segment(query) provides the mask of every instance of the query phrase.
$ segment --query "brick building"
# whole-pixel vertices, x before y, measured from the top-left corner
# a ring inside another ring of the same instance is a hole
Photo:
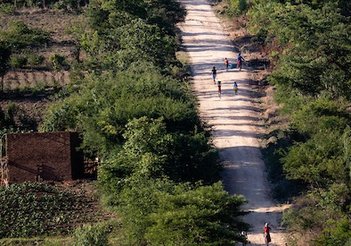
[[[8,134],[6,138],[7,175],[8,183],[18,183],[28,181],[35,181],[52,180],[56,181],[71,180],[81,177],[84,171],[84,161],[83,154],[76,149],[79,147],[80,141],[78,134],[71,132],[52,132],[50,133],[30,133]]]

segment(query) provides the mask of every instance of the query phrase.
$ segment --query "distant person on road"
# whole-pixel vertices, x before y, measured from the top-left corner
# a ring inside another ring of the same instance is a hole
[[[234,94],[237,95],[238,90],[238,86],[236,82],[234,80],[233,86]]]
[[[269,223],[265,223],[263,231],[264,231],[264,233],[265,245],[268,246],[271,241],[270,232],[271,228],[269,227]]]
[[[226,66],[226,71],[228,71],[229,67],[229,61],[226,57],[224,60],[225,68]]]
[[[217,71],[215,66],[214,65],[211,71],[214,84],[216,84],[216,81]]]
[[[217,82],[218,90],[218,94],[220,98],[221,96],[221,81],[218,80]]]
[[[240,72],[242,68],[242,65],[245,60],[242,56],[240,52],[238,53],[237,62],[237,66],[239,69]]]

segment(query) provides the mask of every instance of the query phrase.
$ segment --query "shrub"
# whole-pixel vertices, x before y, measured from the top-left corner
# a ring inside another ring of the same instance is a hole
[[[9,14],[13,14],[15,11],[14,5],[10,3],[4,3],[0,4],[0,13]]]
[[[54,69],[56,70],[67,69],[69,68],[69,66],[66,61],[65,57],[57,54],[54,54],[54,55],[50,57],[50,61],[53,68]]]
[[[26,65],[27,65],[28,62],[27,57],[26,57],[23,55],[11,55],[9,63],[12,68],[22,68]]]
[[[228,7],[227,14],[232,15],[239,15],[245,13],[248,9],[248,5],[247,0],[228,0]]]
[[[24,22],[20,21],[13,21],[9,23],[8,28],[0,31],[0,42],[6,43],[14,51],[28,47],[36,46],[40,46],[46,44],[49,40],[49,33],[39,29],[35,28],[31,28],[27,26]]]
[[[331,220],[327,221],[327,225],[320,236],[317,239],[314,245],[319,246],[326,246],[341,245],[350,246],[351,244],[351,222],[349,218],[345,217],[339,220]]]
[[[94,225],[85,225],[75,230],[73,236],[74,237],[74,241],[73,245],[76,246],[92,246],[90,245],[99,246],[104,246],[108,245],[108,240],[109,228],[104,224],[98,224]]]
[[[43,63],[45,59],[43,56],[32,53],[32,54],[27,55],[27,59],[29,67],[30,66],[37,66],[43,64]]]

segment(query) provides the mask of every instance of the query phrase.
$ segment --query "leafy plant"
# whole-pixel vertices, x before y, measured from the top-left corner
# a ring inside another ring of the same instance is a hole
[[[43,63],[45,59],[43,56],[32,53],[27,55],[27,61],[28,65],[32,67],[37,66],[43,64]]]
[[[21,21],[13,21],[9,23],[7,28],[0,31],[0,42],[7,44],[13,51],[17,51],[26,47],[41,46],[45,44],[49,41],[49,34],[46,32],[39,29],[30,28]]]
[[[27,57],[23,55],[11,55],[9,63],[12,68],[23,68],[26,64],[27,66],[28,61]]]
[[[53,68],[53,69],[58,70],[64,69],[68,69],[69,67],[68,63],[66,61],[65,57],[57,54],[55,54],[50,57],[50,61]]]
[[[109,230],[106,224],[96,224],[94,225],[85,225],[75,230],[73,235],[74,241],[74,246],[88,246],[93,245],[100,246],[104,246],[108,245],[108,236]]]
[[[0,215],[2,219],[0,226],[0,238],[7,237],[25,237],[49,234],[66,233],[71,230],[74,223],[78,223],[85,219],[80,217],[83,209],[90,206],[89,201],[85,198],[66,191],[61,191],[54,187],[46,184],[34,183],[25,183],[21,184],[14,184],[7,187],[0,187]]]
[[[1,3],[0,6],[0,13],[9,14],[13,14],[15,12],[15,8],[13,4],[9,3]]]

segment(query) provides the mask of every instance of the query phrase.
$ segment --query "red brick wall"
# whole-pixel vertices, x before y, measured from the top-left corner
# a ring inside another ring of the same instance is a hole
[[[36,133],[14,134],[7,134],[7,152],[9,172],[9,183],[17,183],[27,181],[54,180],[58,181],[65,180],[71,180],[79,175],[83,166],[81,155],[75,150],[78,145],[77,134],[68,132],[55,132],[51,133]]]

